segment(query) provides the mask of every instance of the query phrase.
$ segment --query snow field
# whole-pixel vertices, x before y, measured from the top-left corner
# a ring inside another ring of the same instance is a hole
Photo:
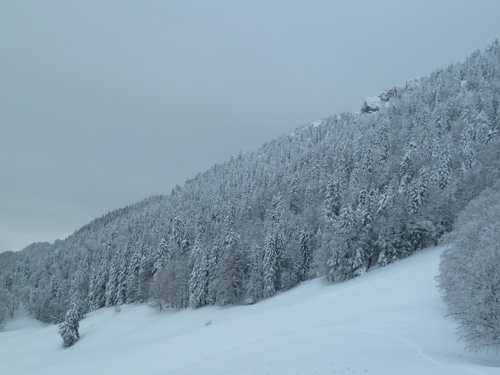
[[[141,305],[122,306],[120,313],[111,308],[94,311],[80,322],[80,340],[72,347],[63,349],[57,326],[41,324],[22,316],[10,321],[0,336],[0,375],[40,374],[111,374],[130,375],[135,374],[182,375],[193,374],[216,375],[230,374],[267,375],[374,374],[421,374],[425,375],[500,374],[500,355],[465,353],[454,332],[454,323],[444,318],[446,308],[440,299],[435,280],[441,248],[430,248],[389,266],[374,270],[363,276],[342,284],[328,284],[320,279],[309,281],[291,290],[251,306],[217,307],[160,312]]]

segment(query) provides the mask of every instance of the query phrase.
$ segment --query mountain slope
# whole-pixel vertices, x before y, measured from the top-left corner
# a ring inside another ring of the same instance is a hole
[[[44,322],[60,322],[73,302],[87,312],[105,307],[155,300],[157,304],[183,308],[190,306],[250,304],[290,289],[302,281],[323,275],[332,281],[346,281],[372,269],[406,257],[427,246],[436,245],[443,234],[452,230],[458,213],[486,188],[500,184],[500,44],[496,41],[484,51],[476,51],[464,61],[381,93],[377,106],[365,107],[360,113],[343,113],[297,129],[270,142],[254,152],[239,156],[196,176],[167,196],[155,196],[92,221],[66,239],[51,244],[35,244],[12,256],[0,257],[8,263],[0,269],[0,327],[21,300],[31,315]]]
[[[430,248],[387,267],[376,269],[363,276],[344,283],[325,286],[322,279],[309,281],[289,291],[253,305],[227,308],[213,307],[158,312],[141,305],[125,305],[118,314],[113,308],[104,308],[91,313],[81,323],[81,338],[72,348],[61,348],[61,340],[54,325],[23,326],[22,318],[11,320],[0,336],[0,373],[13,375],[32,374],[140,374],[203,374],[207,375],[238,374],[300,375],[329,374],[424,374],[428,375],[497,374],[500,367],[500,357],[493,355],[465,353],[455,337],[453,323],[443,318],[446,312],[434,283],[442,248]]]

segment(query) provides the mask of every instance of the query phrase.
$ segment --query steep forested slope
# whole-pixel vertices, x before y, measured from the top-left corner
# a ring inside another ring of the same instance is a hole
[[[485,188],[498,183],[500,167],[500,45],[495,41],[487,50],[475,52],[463,62],[381,93],[378,106],[365,105],[359,114],[345,113],[294,130],[251,153],[240,155],[193,178],[167,196],[154,196],[136,204],[110,213],[88,224],[63,241],[52,244],[35,244],[9,258],[8,265],[0,267],[1,311],[12,310],[20,299],[34,317],[47,322],[60,322],[70,303],[75,303],[87,312],[101,307],[150,300],[161,308],[166,304],[175,307],[250,303],[290,288],[308,278],[323,275],[336,282],[350,279],[373,267],[390,263],[438,241],[442,234],[451,230],[458,213]]]

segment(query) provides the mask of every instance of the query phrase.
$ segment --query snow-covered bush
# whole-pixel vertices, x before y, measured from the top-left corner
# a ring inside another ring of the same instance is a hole
[[[487,190],[468,205],[458,218],[455,230],[449,237],[453,244],[443,253],[439,271],[438,282],[443,294],[443,298],[449,309],[449,314],[458,324],[458,332],[461,340],[465,342],[466,348],[470,350],[489,349],[498,350],[500,346],[500,192]]]

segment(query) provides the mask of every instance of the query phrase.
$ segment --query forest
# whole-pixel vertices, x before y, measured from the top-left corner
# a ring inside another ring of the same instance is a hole
[[[437,244],[443,235],[453,230],[461,212],[485,190],[500,187],[500,44],[496,40],[486,50],[474,52],[465,60],[381,93],[376,101],[366,102],[358,113],[343,113],[298,128],[264,145],[256,151],[239,155],[196,176],[166,195],[149,197],[138,203],[109,213],[92,221],[67,238],[50,243],[35,243],[18,252],[0,253],[0,327],[22,303],[31,316],[45,323],[61,323],[69,309],[76,309],[80,316],[99,308],[134,303],[149,303],[157,309],[197,307],[212,305],[251,304],[290,288],[310,278],[325,277],[331,282],[341,282],[408,256],[427,246]]]

